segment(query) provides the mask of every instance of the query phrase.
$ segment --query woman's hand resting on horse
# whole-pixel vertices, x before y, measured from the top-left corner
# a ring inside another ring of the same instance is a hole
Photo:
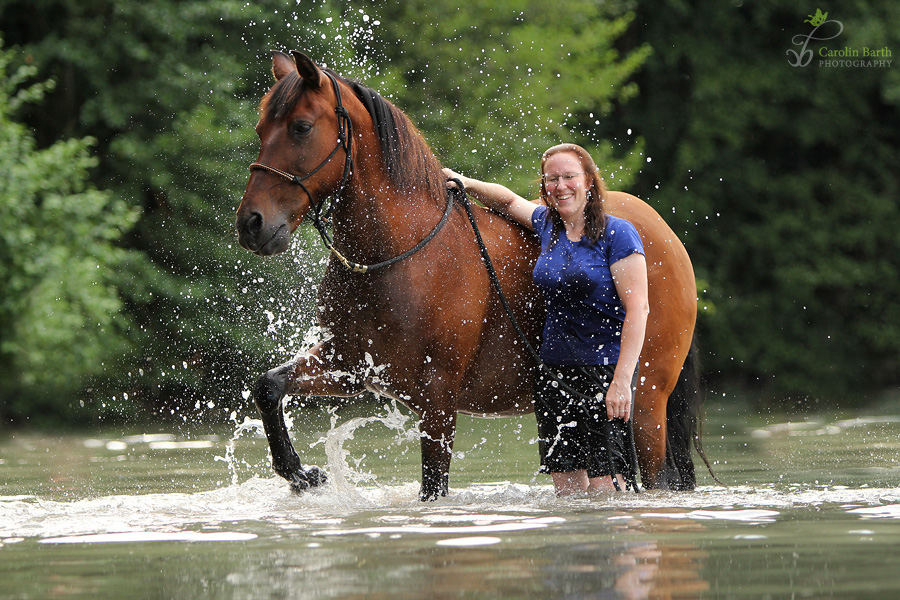
[[[531,217],[537,205],[530,202],[519,196],[504,186],[494,183],[486,182],[463,176],[445,167],[442,171],[447,180],[447,188],[458,188],[457,183],[452,178],[461,181],[469,196],[473,198],[485,206],[510,218],[530,230],[534,230],[531,221]]]
[[[463,176],[455,172],[448,168],[443,168],[442,171],[444,175],[447,180],[445,185],[449,188],[457,188],[459,187],[453,179],[458,179],[463,182]],[[462,185],[466,185],[464,181]]]

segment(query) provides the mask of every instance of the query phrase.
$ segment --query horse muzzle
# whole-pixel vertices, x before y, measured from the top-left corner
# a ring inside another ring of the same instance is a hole
[[[287,222],[275,223],[267,223],[261,214],[257,212],[251,212],[239,214],[236,223],[239,243],[244,248],[260,256],[268,256],[278,254],[288,249],[290,241],[291,229]]]

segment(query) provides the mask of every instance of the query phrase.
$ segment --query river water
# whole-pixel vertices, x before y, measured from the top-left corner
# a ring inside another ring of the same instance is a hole
[[[324,488],[297,496],[269,470],[266,445],[252,416],[236,416],[228,428],[105,430],[63,435],[8,432],[0,436],[0,598],[501,598],[885,598],[900,594],[900,419],[893,416],[830,415],[789,420],[719,407],[708,411],[706,450],[725,486],[719,486],[699,467],[699,488],[691,493],[620,493],[601,498],[556,499],[546,476],[537,475],[534,417],[489,420],[461,418],[448,497],[425,505],[417,500],[419,463],[413,420],[392,406],[371,405],[337,409],[315,408],[292,414],[295,444],[308,463],[328,466],[331,482]]]

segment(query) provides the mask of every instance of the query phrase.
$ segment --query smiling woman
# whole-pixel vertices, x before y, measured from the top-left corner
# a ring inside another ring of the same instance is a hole
[[[646,260],[641,239],[635,227],[626,220],[604,214],[606,191],[594,161],[582,147],[564,143],[547,150],[542,157],[541,204],[532,203],[501,186],[467,179],[465,184],[481,200],[537,234],[541,241],[541,251],[534,269],[534,281],[544,294],[547,312],[540,358],[549,368],[536,380],[535,407],[539,427],[541,460],[544,470],[551,473],[558,494],[565,495],[577,492],[610,490],[626,487],[622,474],[632,472],[627,423],[632,417],[638,360],[645,335],[649,308]],[[561,381],[572,387],[564,391]],[[447,171],[448,177],[459,177],[451,171]]]

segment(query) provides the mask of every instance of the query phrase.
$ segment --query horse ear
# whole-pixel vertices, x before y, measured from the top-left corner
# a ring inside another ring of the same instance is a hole
[[[296,50],[290,52],[296,63],[298,72],[305,82],[312,87],[316,88],[320,86],[322,75],[320,70],[316,64],[306,55]]]
[[[295,72],[297,68],[293,58],[287,54],[273,49],[272,53],[273,65],[272,70],[276,81],[280,79],[291,72]]]

